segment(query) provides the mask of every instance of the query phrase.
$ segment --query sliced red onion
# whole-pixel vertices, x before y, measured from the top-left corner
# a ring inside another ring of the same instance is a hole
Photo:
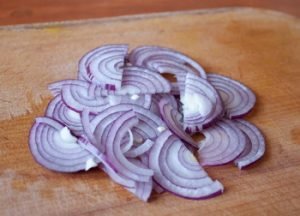
[[[154,72],[146,68],[138,66],[129,66],[124,68],[124,73],[122,81],[122,89],[118,92],[122,92],[124,94],[131,94],[129,95],[138,94],[136,95],[143,94],[167,93],[169,93],[171,89],[171,87],[169,83],[166,79],[156,72]]]
[[[189,57],[177,51],[167,48],[155,46],[142,46],[136,48],[130,52],[128,59],[134,65],[143,66],[152,70],[157,71],[160,73],[170,73],[175,75],[179,84],[179,87],[184,86],[184,82],[186,73],[193,73],[201,77],[206,79],[206,74],[204,70],[197,62],[193,60]]]
[[[163,99],[160,100],[159,105],[161,115],[163,119],[166,123],[169,129],[180,138],[186,142],[196,147],[197,147],[197,145],[190,135],[186,134],[183,128],[183,126],[181,122],[179,121],[182,119],[182,115],[174,108],[172,106],[169,102],[169,101],[163,98]]]
[[[134,147],[125,153],[125,155],[126,157],[135,158],[145,153],[150,150],[154,143],[152,140],[147,139],[145,142],[136,147]]]
[[[112,166],[108,163],[106,156],[99,151],[96,147],[92,145],[86,137],[82,136],[78,139],[78,143],[81,147],[85,149],[98,159],[101,163],[100,162],[99,166],[104,172],[108,174],[113,181],[128,188],[132,188],[136,187],[136,182],[116,172]]]
[[[82,128],[80,113],[77,112],[67,107],[63,102],[59,93],[55,98],[54,97],[48,105],[48,106],[46,110],[45,116],[52,118],[67,126],[72,132],[74,134],[78,136],[82,134],[83,132],[83,126]]]
[[[185,86],[184,93],[181,98],[181,102],[183,103],[184,126],[186,131],[190,133],[199,132],[210,124],[223,113],[223,108],[221,100],[218,94],[214,88],[210,85],[208,81],[188,72],[186,76]]]
[[[136,187],[132,188],[126,188],[127,190],[131,192],[137,197],[142,200],[146,202],[149,198],[151,194],[153,187],[153,182],[151,178],[148,182],[136,182]],[[147,168],[147,166],[146,166],[138,160],[136,159],[129,159],[131,163],[132,163],[140,167]]]
[[[48,86],[48,88],[52,93],[55,97],[58,94],[60,94],[64,86],[68,86],[72,85],[75,86],[79,86],[77,87],[85,90],[80,90],[86,92],[80,94],[89,96],[93,97],[94,96],[107,96],[114,93],[116,91],[108,90],[104,89],[94,83],[88,82],[90,81],[79,80],[75,80],[69,79],[71,80],[66,79],[68,80],[57,81],[59,82],[50,83]]]
[[[221,183],[217,181],[213,181],[201,167],[193,155],[177,137],[168,130],[166,130],[158,137],[154,145],[151,149],[149,156],[149,166],[154,172],[153,178],[160,186],[176,195],[192,199],[199,199],[208,198],[219,194],[223,192],[223,187]]]
[[[216,74],[211,74],[211,72],[208,76],[208,81],[216,88],[220,95],[223,102],[226,116],[231,119],[240,117],[245,115],[250,112],[254,105],[256,101],[256,97],[252,90],[247,87],[239,82],[228,77]]]
[[[231,162],[235,159],[241,154],[245,147],[246,143],[246,139],[244,135],[240,129],[236,127],[234,123],[229,120],[224,119],[217,122],[210,127],[202,131],[205,137],[205,139],[200,142],[198,153],[200,163],[204,166],[221,165]]]
[[[146,167],[149,167],[149,158],[148,151],[147,153],[140,155],[140,158],[143,164],[145,164]],[[154,181],[153,182],[153,189],[156,193],[160,194],[166,191],[164,190],[166,189],[164,189],[160,186]]]
[[[76,111],[80,112],[84,109],[88,109],[91,112],[95,113],[100,112],[111,105],[112,102],[112,104],[119,103],[119,102],[112,101],[112,99],[108,96],[109,97],[101,96],[96,94],[96,91],[102,91],[102,89],[96,86],[87,82],[77,80],[77,82],[73,84],[65,85],[63,85],[62,90],[62,98],[65,104],[72,109]]]
[[[51,170],[62,172],[74,172],[82,170],[85,170],[86,165],[86,161],[93,157],[90,153],[77,144],[77,139],[70,134],[67,128],[55,120],[47,117],[40,117],[36,119],[30,132],[29,145],[32,154],[38,163],[47,168]]]
[[[81,113],[81,117],[82,125],[85,135],[88,139],[90,143],[96,146],[98,141],[96,139],[94,136],[94,131],[90,126],[91,119],[90,118],[90,114],[89,110],[85,109],[83,109],[83,111]],[[101,148],[99,148],[100,150],[101,152]]]
[[[108,135],[106,142],[105,141],[106,147],[106,153],[108,161],[113,165],[117,172],[127,177],[136,181],[147,182],[151,179],[153,172],[151,169],[141,167],[134,164],[129,161],[124,155],[121,150],[121,141],[124,136],[128,130],[138,123],[138,119],[133,111],[130,111],[123,114],[113,123]]]
[[[127,54],[128,49],[128,45],[122,44],[114,44],[110,45],[105,45],[97,48],[89,52],[83,56],[79,62],[79,73],[78,75],[79,79],[93,82],[99,84],[103,88],[110,90],[115,90],[121,88],[122,77],[123,71],[123,67],[125,63],[125,57]]]
[[[255,104],[255,96],[249,88],[230,78],[214,74],[207,75],[199,64],[187,56],[172,49],[154,46],[144,46],[136,48],[127,56],[128,46],[121,44],[100,46],[83,56],[79,63],[79,80],[65,80],[50,84],[49,89],[55,97],[49,104],[46,113],[46,117],[38,118],[31,129],[29,145],[35,160],[47,168],[62,172],[74,172],[91,168],[97,166],[109,175],[114,182],[122,185],[143,201],[147,201],[154,189],[158,194],[166,190],[179,196],[191,199],[200,199],[212,197],[223,192],[223,186],[220,182],[212,180],[200,165],[220,165],[233,161],[241,169],[261,158],[265,151],[264,139],[261,133],[254,125],[243,120],[232,121],[220,118],[225,116],[230,119],[239,117],[249,112]],[[204,132],[205,139],[198,144],[186,133]],[[199,163],[193,155],[195,145],[198,149]]]
[[[111,111],[107,109],[102,112],[93,119],[93,121],[88,121],[89,117],[89,112],[85,109],[82,113],[82,118],[83,122],[82,122],[85,133],[89,140],[100,152],[105,153],[105,140],[107,139],[108,131],[109,131],[111,127],[113,122],[118,118],[119,118],[124,111],[113,112],[114,110]],[[129,107],[125,112],[131,110]]]
[[[129,61],[134,65],[144,66],[148,68],[162,73],[166,72],[171,73],[170,68],[180,72],[180,71],[184,71],[186,73],[194,73],[206,79],[206,74],[203,68],[195,61],[186,55],[172,49],[163,47],[155,46],[142,46],[138,47],[131,51],[128,57]]]
[[[127,153],[133,146],[134,142],[133,134],[131,130],[128,130],[128,136],[125,135],[123,139],[122,138],[121,149],[123,153]]]
[[[160,116],[159,102],[162,98],[163,99],[169,102],[174,109],[178,110],[178,104],[174,96],[169,94],[156,94],[152,96],[151,106],[150,107],[150,111],[159,116]]]
[[[254,125],[247,121],[240,119],[234,121],[235,125],[241,130],[242,130],[248,139],[249,141],[247,146],[240,156],[233,162],[241,169],[253,163],[259,159],[264,155],[265,151],[265,141],[263,136],[260,130]]]
[[[140,105],[148,109],[151,104],[151,95],[147,94],[139,95],[126,95],[126,92],[116,91],[111,91],[105,90],[95,84],[80,80],[65,80],[60,82],[54,83],[49,86],[50,91],[55,92],[56,95],[62,92],[62,98],[65,104],[72,109],[79,112],[83,110],[83,109],[87,109],[94,113],[100,112],[107,107],[118,104],[123,103],[127,103]]]
[[[134,110],[139,120],[139,122],[137,126],[133,128],[132,132],[135,134],[134,137],[139,136],[139,138],[143,138],[142,142],[147,139],[155,139],[161,131],[159,130],[166,128],[165,123],[157,116],[148,110],[142,107],[136,105],[130,104],[121,104],[112,106],[104,110],[96,116],[91,122],[87,121],[83,121],[83,127],[85,128],[85,132],[89,139],[101,152],[105,153],[105,146],[103,144],[107,138],[109,129],[110,129],[112,122],[116,121],[120,116],[121,114],[130,110]],[[88,119],[86,116],[86,118],[82,117],[83,120]],[[86,115],[86,112],[81,113]]]
[[[61,94],[62,89],[64,85],[70,85],[78,82],[76,81],[78,80],[61,80],[63,81],[59,81],[57,82],[51,83],[48,85],[48,89],[52,94],[54,96],[58,96],[56,95]],[[77,83],[81,83],[80,81]]]

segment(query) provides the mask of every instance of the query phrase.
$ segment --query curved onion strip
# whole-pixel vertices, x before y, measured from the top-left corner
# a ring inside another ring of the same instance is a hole
[[[226,116],[231,119],[240,117],[245,115],[250,112],[254,105],[256,100],[255,94],[249,88],[237,81],[221,75],[215,74],[208,74],[208,81],[216,88],[220,95],[223,102]]]
[[[128,45],[122,44],[114,44],[110,45],[106,45],[102,46],[90,51],[81,58],[79,62],[78,71],[79,69],[78,78],[81,80],[85,80],[94,82],[101,85],[103,88],[112,90],[119,89],[121,86],[122,75],[123,71],[122,67],[124,66],[125,62],[125,58],[128,49]]]
[[[207,80],[201,78],[193,74],[189,73],[186,76],[184,95],[181,99],[183,103],[184,125],[185,130],[190,133],[198,132],[209,125],[221,115],[223,111],[223,108],[221,100],[218,94],[214,88],[209,84]]]
[[[51,95],[56,96],[61,93],[62,89],[64,85],[69,85],[77,83],[77,80],[61,80],[61,81],[50,83],[48,86],[48,90],[53,94]],[[79,81],[78,83],[80,86],[81,81]]]
[[[180,138],[186,142],[196,147],[197,145],[190,135],[186,134],[183,128],[183,127],[179,121],[179,118],[181,118],[181,114],[169,104],[168,100],[164,99],[162,99],[159,103],[160,112],[163,119],[166,123],[169,129]]]
[[[109,95],[111,91],[110,91],[103,89],[95,84],[90,82],[81,80],[76,80],[69,79],[65,80],[62,80],[57,82],[51,83],[48,86],[48,88],[53,95],[55,96],[58,94],[60,94],[64,86],[68,86],[70,85],[77,86],[80,88],[86,89],[84,95],[89,95],[94,96],[92,95],[101,96],[105,96]]]
[[[84,110],[82,114],[83,125],[85,133],[89,140],[100,152],[105,153],[105,141],[107,138],[108,131],[109,131],[113,122],[122,115],[123,112],[131,110],[128,107],[127,110],[123,111],[115,112],[111,112],[114,110],[105,110],[95,117],[91,122],[87,120],[89,115],[88,111]]]
[[[82,126],[85,133],[85,135],[88,139],[93,145],[96,145],[97,141],[90,126],[90,114],[88,110],[87,109],[83,109],[83,110],[81,114]]]
[[[137,197],[142,200],[146,202],[149,198],[151,194],[153,186],[153,182],[151,178],[148,182],[136,182],[136,187],[134,188],[126,188],[127,190],[131,192]],[[143,163],[136,159],[129,159],[131,163],[132,163],[140,167],[147,168]]]
[[[134,141],[133,134],[131,130],[128,130],[128,136],[124,136],[123,140],[122,138],[121,149],[123,153],[125,153],[129,151],[132,147],[134,143]]]
[[[134,180],[139,181],[145,182],[149,181],[154,172],[150,169],[147,169],[137,166],[129,161],[124,155],[121,150],[120,145],[122,139],[128,130],[138,123],[138,119],[133,111],[130,111],[123,114],[113,123],[111,128],[109,131],[108,136],[106,142],[106,150],[107,158],[117,171],[125,176]]]
[[[193,60],[189,57],[181,53],[171,49],[162,47],[154,46],[142,46],[138,47],[131,51],[128,58],[131,63],[135,65],[143,66],[152,70],[157,71],[160,73],[170,73],[175,75],[177,80],[178,86],[181,92],[184,90],[184,86],[185,78],[186,73],[193,73],[201,77],[206,79],[206,74],[204,70],[197,62]],[[172,90],[173,92],[173,85]]]
[[[81,135],[83,132],[83,126],[82,128],[80,113],[74,111],[66,106],[63,102],[61,98],[60,94],[59,94],[51,100],[46,110],[45,116],[52,118],[58,121],[69,128],[75,135]]]
[[[264,155],[265,149],[265,141],[263,136],[260,130],[254,125],[244,120],[239,119],[234,121],[235,125],[243,131],[249,140],[250,146],[250,148],[241,154],[234,162],[237,166],[241,169],[253,163],[259,159]]]
[[[164,99],[164,100],[168,101],[173,108],[177,110],[178,110],[178,104],[174,96],[169,94],[156,94],[152,96],[152,100],[150,108],[150,111],[155,114],[159,116],[161,115],[160,113],[159,104],[160,100]]]
[[[78,81],[76,84],[75,84],[63,85],[62,90],[62,98],[65,104],[70,108],[79,112],[83,110],[83,109],[87,109],[92,112],[95,113],[100,112],[104,109],[108,107],[109,107],[110,104],[109,97],[102,96],[98,96],[97,97],[96,92],[91,93],[90,89],[91,85],[90,83],[83,81]],[[96,91],[102,91],[99,87],[97,88],[92,88]],[[78,83],[81,82],[80,86],[77,83]]]
[[[135,181],[132,180],[116,172],[110,164],[108,163],[106,158],[104,154],[103,154],[94,146],[90,143],[86,137],[82,136],[78,139],[78,144],[80,144],[80,146],[88,151],[101,162],[99,165],[100,168],[109,175],[112,180],[117,183],[124,186],[129,188],[133,188],[137,186],[136,185]]]
[[[223,187],[220,182],[211,180],[199,164],[193,155],[184,145],[181,141],[168,130],[166,130],[158,137],[154,145],[151,149],[149,156],[149,167],[154,170],[154,180],[163,188],[175,194],[186,198],[197,199],[208,198],[219,194],[223,192]],[[181,157],[179,154],[187,154]],[[193,165],[193,169],[188,168]],[[179,160],[183,157],[184,161]],[[181,151],[182,147],[184,151]]]
[[[172,49],[163,47],[155,46],[142,46],[136,48],[130,52],[128,59],[134,65],[144,66],[152,70],[159,71],[160,73],[169,72],[167,73],[173,72],[168,69],[172,68],[180,73],[183,73],[179,71],[182,71],[186,73],[189,72],[194,73],[201,77],[206,78],[206,74],[203,68],[195,61],[186,55]]]
[[[129,66],[124,68],[124,73],[122,81],[122,87],[120,91],[126,94],[149,94],[162,93],[166,93],[170,92],[171,88],[170,84],[169,83],[166,79],[156,72],[154,72],[146,68],[137,66]]]
[[[101,112],[104,108],[114,105],[122,103],[127,103],[140,105],[148,109],[151,104],[151,95],[147,94],[143,95],[138,95],[138,99],[132,98],[135,96],[124,94],[127,92],[115,91],[110,91],[104,90],[95,84],[80,80],[66,80],[59,83],[53,83],[49,88],[56,92],[62,92],[62,98],[65,104],[72,109],[77,111],[81,111],[84,109],[88,109],[94,113]]]
[[[164,190],[166,189],[164,189],[158,184],[154,181],[153,182],[153,189],[156,193],[160,194],[166,191]],[[149,156],[146,152],[145,154],[141,155],[140,158],[143,164],[145,164],[148,168],[149,166]]]
[[[217,122],[212,126],[202,131],[206,139],[200,142],[198,153],[199,158],[201,165],[205,166],[205,165],[209,166],[214,165],[220,165],[225,164],[232,161],[238,157],[244,149],[246,144],[246,139],[244,135],[239,128],[238,128],[229,120],[224,119]]]
[[[55,120],[47,117],[40,117],[36,119],[30,132],[29,142],[29,146],[32,154],[38,163],[47,168],[55,171],[64,172],[75,172],[81,170],[85,170],[86,162],[91,156],[92,158],[91,154],[82,148],[76,143],[65,143],[60,136],[60,131],[65,127]]]
[[[122,113],[128,111],[132,109],[135,111],[137,116],[140,120],[137,126],[132,129],[133,133],[138,134],[135,137],[139,136],[139,138],[142,138],[143,140],[156,138],[160,131],[157,129],[160,127],[165,127],[165,123],[157,116],[142,107],[136,105],[128,104],[121,104],[112,106],[97,115],[91,122],[87,121],[82,122],[85,129],[85,132],[89,139],[101,152],[105,153],[105,141],[107,138],[110,127],[112,122],[119,118]],[[89,118],[83,118],[83,120]],[[85,112],[82,113],[85,114]]]
[[[154,114],[150,111],[142,107],[136,105],[130,104],[120,104],[118,105],[112,106],[108,108],[96,116],[90,124],[91,129],[95,134],[95,130],[97,126],[102,128],[104,128],[100,130],[102,131],[108,126],[102,122],[103,123],[99,123],[105,118],[113,114],[114,112],[117,116],[113,118],[115,119],[110,120],[111,122],[118,118],[121,113],[133,109],[136,114],[137,118],[138,116],[139,121],[137,126],[133,128],[133,132],[137,132],[140,135],[145,139],[153,139],[157,137],[160,133],[159,128],[161,127],[165,127],[166,129],[166,124],[163,122],[161,118]],[[101,131],[101,135],[99,134],[98,133],[97,137],[104,137]]]
[[[132,131],[134,135],[134,139],[135,143],[141,144],[142,143],[146,140],[149,139],[155,139],[157,136],[155,131],[150,127],[150,130],[148,130],[149,126],[141,121],[139,121],[138,125],[136,127],[132,128]]]
[[[151,140],[147,139],[146,141],[138,146],[131,149],[125,153],[126,158],[127,157],[134,158],[139,156],[145,153],[153,146],[154,142]]]

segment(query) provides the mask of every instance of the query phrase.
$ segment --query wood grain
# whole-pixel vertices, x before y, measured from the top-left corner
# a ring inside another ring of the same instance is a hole
[[[0,157],[0,215],[198,215],[300,215],[300,158],[300,87],[300,23],[298,19],[280,13],[253,9],[236,9],[232,10],[203,11],[111,19],[82,22],[0,28],[1,53],[0,78],[0,138],[1,142]],[[267,145],[267,153],[262,160],[245,170],[240,171],[231,164],[207,169],[211,176],[221,181],[225,186],[225,194],[213,199],[200,201],[185,200],[167,193],[160,195],[154,194],[149,203],[143,203],[119,186],[111,182],[105,174],[97,170],[72,174],[62,174],[49,171],[35,163],[28,149],[28,134],[35,117],[42,115],[51,97],[47,89],[47,83],[67,78],[75,78],[78,60],[86,51],[105,43],[121,43],[129,42],[131,47],[142,44],[157,44],[177,49],[192,56],[202,64],[207,71],[213,71],[230,76],[243,82],[253,89],[257,96],[257,105],[247,119],[258,125],[265,134]]]
[[[29,0],[0,0],[0,25],[18,24],[42,22],[60,21],[81,19],[85,19],[107,17],[126,15],[173,11],[223,7],[244,6],[271,9],[281,11],[295,15],[300,16],[300,0],[273,0],[220,0],[186,0],[182,1],[164,0],[132,0],[128,1],[120,0],[90,0],[86,1],[82,0]]]

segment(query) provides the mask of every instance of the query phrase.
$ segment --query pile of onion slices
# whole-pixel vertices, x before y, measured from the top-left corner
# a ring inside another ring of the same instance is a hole
[[[166,191],[188,199],[201,199],[213,197],[222,193],[224,189],[223,185],[209,176],[203,167],[221,165],[231,163],[241,169],[253,163],[263,156],[266,147],[263,136],[259,129],[251,123],[241,118],[253,109],[256,99],[254,93],[245,85],[226,76],[206,72],[195,60],[175,50],[156,46],[140,46],[128,52],[128,45],[122,44],[100,46],[90,51],[80,59],[78,69],[78,79],[61,81],[49,84],[49,89],[54,97],[50,102],[43,117],[36,118],[30,132],[29,145],[32,155],[39,164],[51,170],[61,172],[75,172],[96,167],[105,172],[115,183],[119,184],[143,201],[147,201],[153,190],[159,193]],[[206,138],[196,142],[191,136],[195,134],[201,134]],[[175,76],[176,82],[170,82],[164,74]]]

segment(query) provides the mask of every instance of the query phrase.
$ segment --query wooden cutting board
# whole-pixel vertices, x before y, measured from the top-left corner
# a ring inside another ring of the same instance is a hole
[[[299,19],[280,13],[260,10],[235,8],[229,9],[171,13],[98,20],[5,27],[0,28],[0,201],[0,215],[198,215],[235,215],[300,215],[300,40],[300,23]],[[257,105],[247,119],[259,126],[266,136],[267,152],[262,160],[242,172],[232,165],[208,168],[207,170],[212,177],[221,181],[225,186],[224,194],[213,199],[198,201],[185,200],[166,193],[160,195],[154,194],[149,203],[143,203],[121,187],[111,182],[105,174],[97,170],[72,174],[62,174],[49,171],[35,163],[28,149],[28,134],[35,117],[42,115],[51,96],[47,90],[47,83],[67,78],[76,78],[77,62],[84,53],[95,47],[107,43],[129,43],[131,47],[144,44],[155,44],[174,48],[188,54],[200,62],[207,71],[212,71],[230,76],[241,81],[253,89],[257,96]]]

